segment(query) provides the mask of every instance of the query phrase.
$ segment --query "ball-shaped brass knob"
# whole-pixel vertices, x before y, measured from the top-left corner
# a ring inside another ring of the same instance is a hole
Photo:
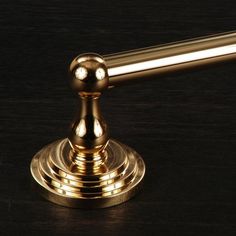
[[[72,79],[71,84],[73,89],[78,92],[85,92],[89,93],[100,92],[107,88],[108,86],[108,74],[106,65],[104,59],[99,55],[94,53],[90,53],[88,54],[84,54],[80,55],[73,60],[70,66],[70,72],[72,76]]]

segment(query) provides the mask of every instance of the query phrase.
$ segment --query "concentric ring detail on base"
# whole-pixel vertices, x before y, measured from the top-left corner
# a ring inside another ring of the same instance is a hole
[[[145,165],[141,157],[131,148],[117,141],[110,139],[105,151],[106,158],[97,171],[94,173],[85,174],[80,172],[73,161],[71,148],[67,139],[63,139],[54,142],[45,147],[36,154],[32,160],[31,165],[31,172],[33,177],[36,181],[42,195],[47,199],[58,204],[71,207],[86,208],[100,208],[107,207],[119,204],[133,197],[140,187],[145,173]]]

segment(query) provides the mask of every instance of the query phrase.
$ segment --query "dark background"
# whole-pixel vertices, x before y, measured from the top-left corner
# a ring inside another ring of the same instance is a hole
[[[116,52],[233,30],[236,30],[236,1],[198,1],[194,0],[178,1],[102,1],[67,1],[51,0],[5,1],[1,0],[0,7],[0,235],[152,235],[236,235],[236,108],[236,92],[235,63],[183,74],[118,88],[105,92],[101,102],[104,115],[110,127],[111,136],[136,149],[144,158],[147,169],[144,188],[135,198],[121,205],[107,209],[95,210],[71,209],[59,206],[44,200],[31,189],[31,178],[29,167],[32,156],[43,146],[57,139],[67,136],[69,125],[77,108],[77,98],[69,87],[67,69],[72,59],[78,54],[92,51],[103,54]]]

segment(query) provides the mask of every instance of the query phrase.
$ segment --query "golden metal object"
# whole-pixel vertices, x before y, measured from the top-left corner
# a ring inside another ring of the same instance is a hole
[[[109,138],[107,125],[101,114],[98,103],[101,93],[108,88],[141,78],[145,79],[154,75],[158,77],[185,69],[189,69],[212,64],[229,60],[236,59],[236,33],[233,32],[225,34],[171,44],[115,54],[109,55],[102,57],[97,54],[84,54],[79,56],[72,61],[70,68],[71,78],[72,76],[71,84],[74,90],[79,94],[81,101],[81,111],[73,123],[69,137],[65,139],[56,141],[40,150],[33,158],[31,165],[31,172],[43,196],[51,201],[65,206],[74,207],[99,208],[112,206],[128,200],[139,190],[145,173],[145,166],[141,157],[131,148],[114,140]]]
[[[74,59],[71,64],[70,71],[72,75],[72,87],[78,92],[81,99],[81,110],[79,115],[73,123],[70,135],[67,139],[60,140],[53,143],[44,148],[34,156],[31,165],[31,172],[34,178],[37,182],[43,196],[52,202],[71,207],[84,207],[88,208],[107,207],[121,203],[132,197],[139,190],[145,171],[145,166],[143,161],[139,155],[133,150],[125,145],[108,138],[108,130],[99,108],[98,101],[102,91],[108,87],[109,80],[106,66],[104,60],[98,54],[84,54]]]
[[[227,33],[189,40],[187,40],[171,44],[162,45],[146,48],[109,55],[104,56],[107,65],[109,78],[109,86],[112,87],[128,82],[135,81],[139,79],[145,80],[149,77],[159,78],[161,76],[174,73],[182,70],[186,70],[198,68],[204,66],[231,60],[236,58],[236,31]]]

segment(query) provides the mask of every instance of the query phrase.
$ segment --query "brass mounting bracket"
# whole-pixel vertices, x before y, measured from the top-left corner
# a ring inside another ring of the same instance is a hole
[[[31,164],[31,173],[39,188],[42,195],[47,199],[58,204],[70,207],[91,208],[102,208],[119,204],[133,197],[140,188],[145,172],[145,164],[139,154],[129,147],[115,140],[109,138],[107,125],[101,114],[98,101],[101,94],[106,89],[131,81],[154,76],[158,77],[178,71],[216,63],[228,60],[236,59],[236,32],[231,32],[225,34],[217,35],[171,44],[158,46],[103,56],[92,53],[80,55],[73,60],[70,67],[71,81],[72,88],[77,92],[81,100],[81,108],[78,116],[73,123],[69,137],[52,143],[40,150],[33,158]]]

